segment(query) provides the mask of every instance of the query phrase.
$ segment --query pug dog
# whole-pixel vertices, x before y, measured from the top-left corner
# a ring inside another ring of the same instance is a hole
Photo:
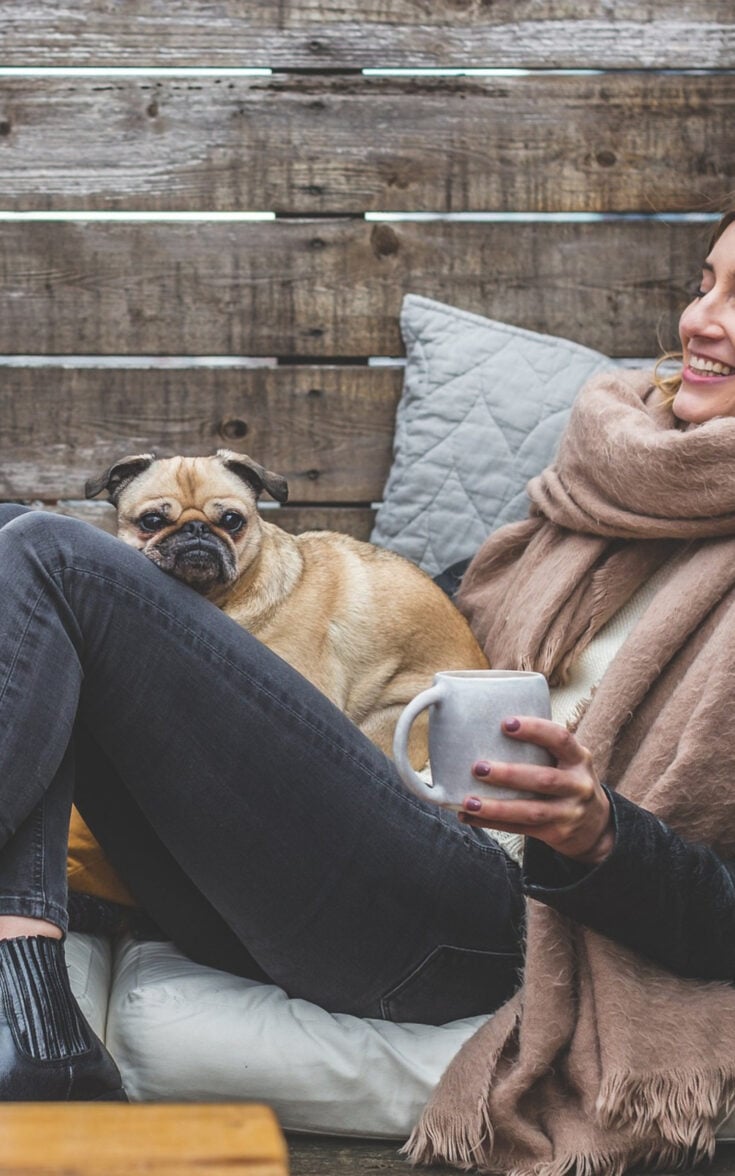
[[[85,486],[88,499],[106,491],[117,512],[118,537],[142,552],[161,569],[193,587],[287,661],[342,709],[377,746],[391,756],[395,725],[406,703],[432,683],[434,672],[443,669],[487,669],[488,663],[463,616],[427,575],[403,557],[337,532],[313,531],[294,536],[261,518],[256,505],[263,491],[283,505],[288,498],[287,480],[243,455],[222,448],[212,456],[159,458],[149,453],[124,457]],[[428,722],[426,714],[413,725],[409,753],[413,765],[421,769],[428,759]]]

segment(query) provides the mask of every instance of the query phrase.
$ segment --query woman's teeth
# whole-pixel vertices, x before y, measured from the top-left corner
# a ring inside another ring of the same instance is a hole
[[[710,374],[724,376],[729,376],[735,374],[735,368],[729,366],[719,362],[692,355],[688,360],[688,365],[693,371]]]

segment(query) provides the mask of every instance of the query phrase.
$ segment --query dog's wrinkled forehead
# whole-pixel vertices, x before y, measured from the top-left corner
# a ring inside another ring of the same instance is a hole
[[[131,455],[120,459],[96,478],[86,482],[85,493],[87,498],[95,497],[104,490],[115,506],[124,509],[125,503],[138,501],[148,493],[158,497],[172,496],[183,506],[200,506],[214,495],[225,494],[254,502],[264,490],[282,504],[288,497],[287,482],[282,476],[266,469],[245,455],[222,449],[212,456],[159,458],[152,454]]]
[[[117,501],[118,510],[122,513],[146,501],[160,501],[169,499],[183,510],[191,509],[203,511],[206,505],[217,499],[235,500],[254,506],[257,499],[257,491],[213,458],[192,457],[160,459],[121,489]]]

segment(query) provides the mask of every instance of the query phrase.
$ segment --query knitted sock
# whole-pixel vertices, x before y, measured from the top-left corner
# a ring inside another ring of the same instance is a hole
[[[90,1044],[89,1030],[70,987],[62,941],[43,936],[0,939],[0,992],[7,1017],[19,1046],[36,1060],[59,1060],[86,1052]]]

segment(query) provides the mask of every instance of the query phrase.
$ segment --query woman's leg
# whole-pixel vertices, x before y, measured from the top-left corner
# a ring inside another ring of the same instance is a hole
[[[66,845],[74,786],[73,750],[69,746],[46,793],[35,805],[30,813],[8,838],[5,848],[0,855],[0,939],[4,930],[16,927],[24,918],[28,924],[22,933],[40,933],[38,925],[43,924],[48,935],[60,938],[67,927]],[[6,826],[6,837],[12,832]],[[4,823],[0,813],[0,826]]]
[[[139,903],[171,940],[193,960],[248,978],[267,982],[271,980],[200,890],[194,885],[146,820],[130,794],[123,786],[113,765],[88,730],[80,723],[75,736],[76,802],[86,822],[107,849],[107,855],[121,875],[125,876]],[[100,780],[114,780],[117,786],[100,788]]]
[[[14,830],[0,859],[0,939],[18,935],[45,934],[59,939],[66,928],[66,852],[63,845],[69,822],[69,813],[74,784],[74,771],[67,755],[61,764],[57,775],[41,799],[18,828]],[[13,504],[0,504],[0,527],[20,515],[29,513],[28,508]],[[4,816],[0,812],[0,829]],[[12,832],[5,828],[5,837]]]
[[[123,843],[105,823],[103,797],[113,806],[124,792],[167,853],[265,973],[292,993],[338,1011],[441,1020],[494,1008],[513,989],[519,954],[522,902],[517,869],[492,842],[404,792],[392,765],[342,714],[293,670],[187,586],[165,576],[139,553],[74,520],[36,514],[16,518],[0,531],[0,710],[5,734],[0,741],[0,804],[12,831],[24,821],[56,775],[78,716],[115,767],[114,777],[99,779],[93,826],[135,892],[148,886],[128,836]],[[166,930],[165,906],[179,902],[175,879],[162,883],[156,916]]]
[[[17,779],[17,805],[0,808],[3,848],[0,854],[0,1100],[125,1100],[120,1075],[110,1055],[88,1025],[70,989],[62,938],[66,925],[66,844],[75,775],[72,746],[66,744],[50,777],[40,783],[33,771]],[[14,695],[20,681],[27,677],[29,648],[18,648],[18,659],[12,666],[4,662],[2,691],[7,702],[1,708],[4,721],[12,709]],[[0,505],[0,528],[24,512],[23,508]],[[0,742],[12,757],[16,734],[1,727]],[[31,737],[37,747],[48,737],[42,710],[39,725]]]

